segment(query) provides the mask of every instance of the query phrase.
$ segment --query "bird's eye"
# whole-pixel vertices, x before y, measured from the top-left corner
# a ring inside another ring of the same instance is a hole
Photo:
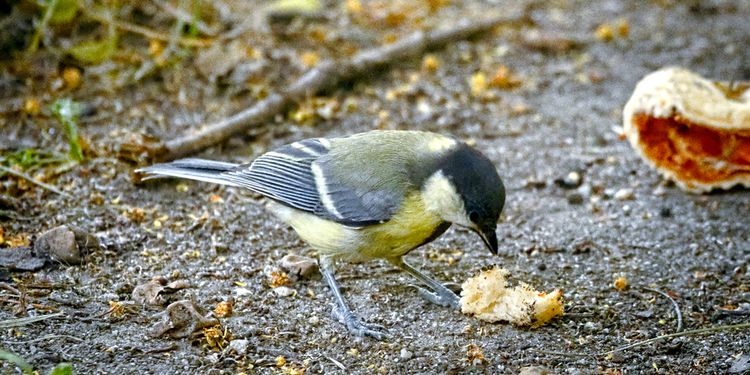
[[[479,216],[478,212],[474,211],[472,211],[469,213],[469,217],[470,221],[475,223],[479,220]]]

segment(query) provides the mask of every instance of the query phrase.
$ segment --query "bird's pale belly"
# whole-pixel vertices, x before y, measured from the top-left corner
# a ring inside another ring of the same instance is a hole
[[[327,220],[323,219],[311,214],[276,204],[271,204],[271,210],[282,220],[292,226],[301,238],[318,251],[320,255],[352,261],[362,261],[375,258],[389,258],[401,256],[424,243],[447,228],[442,219],[434,213],[426,210],[421,198],[414,194],[404,200],[398,213],[387,222],[360,228],[349,227]]]

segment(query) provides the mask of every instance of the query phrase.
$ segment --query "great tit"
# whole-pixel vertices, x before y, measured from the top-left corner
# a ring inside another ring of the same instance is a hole
[[[341,294],[334,276],[335,260],[360,261],[375,259],[384,259],[410,274],[430,289],[417,288],[425,298],[436,304],[453,308],[459,308],[459,297],[445,286],[406,263],[402,258],[408,252],[437,238],[454,224],[476,232],[492,253],[497,254],[498,244],[495,230],[505,199],[504,187],[496,169],[490,160],[474,148],[454,138],[429,132],[413,131],[371,131],[340,138],[314,138],[291,143],[262,155],[249,164],[238,164],[198,159],[186,159],[150,166],[137,171],[147,174],[145,179],[166,176],[204,181],[248,189],[268,198],[270,210],[281,220],[291,226],[303,240],[318,252],[320,269],[336,300],[333,313],[353,334],[381,339],[386,336],[382,326],[365,322],[353,314]]]

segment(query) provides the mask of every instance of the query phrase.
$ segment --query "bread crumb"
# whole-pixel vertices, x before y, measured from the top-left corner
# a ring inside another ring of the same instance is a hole
[[[473,315],[479,319],[490,322],[506,321],[519,326],[530,326],[534,328],[544,325],[554,318],[563,314],[562,291],[558,289],[549,294],[537,291],[527,284],[522,283],[512,288],[508,287],[507,277],[510,273],[503,268],[495,267],[465,281],[462,285],[461,300],[461,309],[464,314]]]
[[[624,276],[620,276],[615,279],[613,285],[615,289],[619,291],[623,291],[627,289],[629,285],[628,279]]]

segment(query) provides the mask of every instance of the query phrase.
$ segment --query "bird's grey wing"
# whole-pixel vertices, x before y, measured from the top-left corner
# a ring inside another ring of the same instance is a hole
[[[339,222],[352,226],[360,226],[385,222],[391,218],[398,210],[402,201],[402,193],[396,189],[390,189],[390,185],[382,178],[364,169],[346,171],[348,178],[341,178],[340,160],[327,156],[313,162],[312,168],[321,199],[321,206],[315,214],[322,215],[329,215]],[[367,163],[367,159],[363,159],[363,163]]]
[[[350,226],[357,227],[387,221],[397,210],[401,201],[394,192],[389,192],[378,179],[371,176],[362,176],[356,184],[337,178],[335,171],[339,160],[330,154],[330,142],[322,137],[298,141],[262,155],[251,163],[239,166],[221,174],[224,178],[239,186],[248,188],[287,206],[308,212]],[[355,174],[360,171],[350,171]]]
[[[224,178],[239,186],[247,188],[286,205],[303,211],[314,212],[320,205],[320,199],[311,168],[312,162],[328,152],[328,144],[327,140],[320,138],[298,141],[262,155],[249,164],[244,164],[221,174]]]

